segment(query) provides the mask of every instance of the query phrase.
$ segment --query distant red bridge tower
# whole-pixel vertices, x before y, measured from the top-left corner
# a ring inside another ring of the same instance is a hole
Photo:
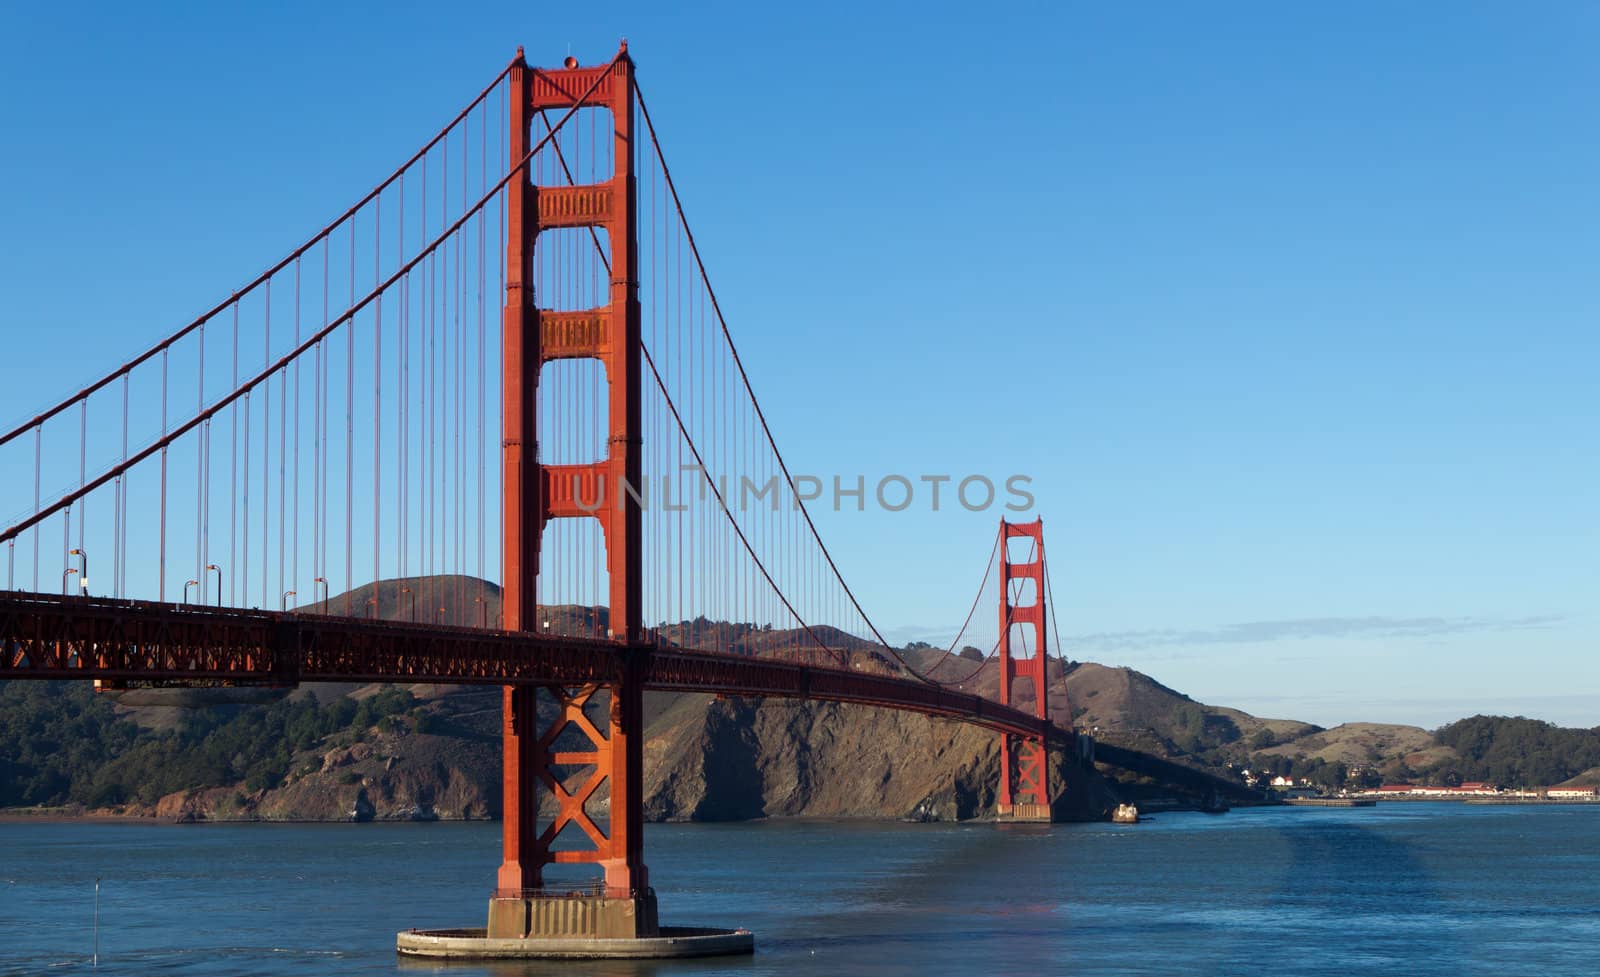
[[[1041,518],[1029,523],[1012,523],[1001,519],[999,548],[1000,582],[998,655],[1001,667],[1000,703],[1013,706],[1013,683],[1020,676],[1031,682],[1035,716],[1048,720],[1048,660],[1045,642],[1045,592],[1043,527]],[[1025,821],[1049,821],[1051,817],[1048,769],[1048,745],[1042,736],[1002,734],[1001,767],[997,813],[1001,819]],[[1008,543],[1017,537],[1030,539],[1030,562],[1012,563]],[[1031,598],[1027,603],[1013,603],[1013,581],[1032,581]],[[1021,649],[1012,649],[1013,630],[1020,628]],[[1031,657],[1016,657],[1014,650],[1032,651]]]

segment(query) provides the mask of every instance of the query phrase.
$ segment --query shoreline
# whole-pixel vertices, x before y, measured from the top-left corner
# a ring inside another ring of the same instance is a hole
[[[1476,796],[1466,797],[1431,797],[1427,796],[1409,797],[1372,797],[1364,795],[1357,795],[1357,799],[1369,799],[1384,803],[1431,803],[1497,805],[1591,805],[1600,804],[1600,798],[1557,798]]]
[[[499,823],[501,818],[376,818],[367,820],[310,818],[209,818],[177,817],[64,807],[26,808],[0,808],[0,825],[13,824],[81,823],[85,824],[173,826],[200,825],[283,824],[449,824]],[[1488,806],[1600,806],[1600,798],[1450,797],[1356,797],[1345,798],[1305,798],[1256,804],[1234,804],[1233,808],[1276,807],[1364,807],[1387,803],[1429,803]],[[751,818],[744,821],[817,821],[904,822],[906,818],[886,816],[879,818]],[[1149,813],[1210,812],[1196,805],[1155,803],[1146,809]],[[963,823],[983,823],[993,819],[975,818]]]
[[[200,818],[90,811],[61,808],[0,808],[0,824],[33,823],[85,823],[175,826],[217,824],[352,824],[375,823],[387,824],[472,823],[498,823],[500,818],[433,818],[421,819],[405,818],[373,819],[358,821],[354,819],[288,818],[245,817],[241,818]]]
[[[50,810],[35,812],[28,809],[0,809],[0,824],[17,823],[99,823],[176,824],[181,823],[173,819],[150,816],[106,814],[78,814],[62,813]]]

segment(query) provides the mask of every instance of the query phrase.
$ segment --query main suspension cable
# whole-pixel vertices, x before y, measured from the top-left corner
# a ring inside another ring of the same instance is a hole
[[[541,139],[489,190],[419,252],[359,301],[354,303],[334,321],[328,323],[293,349],[191,419],[172,429],[141,451],[46,507],[37,506],[34,514],[0,532],[0,543],[12,539],[156,454],[268,380],[358,314],[454,235],[514,178],[523,173],[529,162],[588,100],[607,74],[602,70],[579,98],[561,117],[554,130]]]
[[[339,227],[376,198],[444,138],[505,79],[515,64],[514,59],[463,109],[431,139],[391,174],[311,238],[211,309],[126,363],[62,401],[0,435],[0,447],[59,414],[75,403],[102,389],[170,347],[236,303],[325,240]]]

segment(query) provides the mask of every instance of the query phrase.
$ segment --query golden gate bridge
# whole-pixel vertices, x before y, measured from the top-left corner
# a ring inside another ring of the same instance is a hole
[[[607,64],[533,70],[518,56],[416,153],[342,214],[234,294],[122,365],[1,434],[0,541],[0,678],[93,679],[108,690],[137,684],[290,686],[315,681],[410,681],[503,685],[503,853],[485,931],[401,935],[410,952],[552,953],[621,939],[631,955],[749,949],[749,935],[688,934],[660,926],[644,857],[641,794],[644,690],[821,699],[908,710],[985,726],[1002,738],[998,818],[1051,819],[1050,747],[1086,762],[1093,745],[1070,730],[1070,709],[1047,702],[1049,591],[1042,522],[1002,523],[979,596],[995,581],[997,639],[980,662],[956,654],[980,601],[948,650],[915,657],[895,651],[838,570],[758,402],[701,256],[625,44]],[[1238,786],[1150,757],[1102,746],[1096,759],[1226,792]],[[550,864],[593,865],[593,883],[576,889],[544,878]],[[983,674],[997,676],[997,701],[969,691]],[[440,575],[468,576],[468,586],[438,587]]]

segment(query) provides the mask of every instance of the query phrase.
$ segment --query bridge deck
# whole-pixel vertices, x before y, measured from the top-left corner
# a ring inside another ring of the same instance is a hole
[[[953,691],[907,677],[647,645],[627,645],[601,640],[308,614],[0,591],[0,679],[92,679],[138,681],[213,681],[278,685],[331,681],[581,685],[619,682],[632,669],[647,689],[831,701],[880,706],[946,718],[1018,735],[1043,735],[1070,748],[1075,734],[1024,712],[976,695]],[[1171,761],[1106,744],[1095,745],[1097,761],[1166,780],[1235,797],[1255,796],[1242,785]]]
[[[288,685],[319,681],[382,681],[466,684],[559,684],[616,683],[632,672],[649,689],[812,699],[875,705],[956,719],[1004,732],[1065,738],[1072,734],[1031,715],[975,695],[947,690],[909,677],[646,645],[624,645],[611,641],[307,614],[0,591],[0,678],[213,681]]]

